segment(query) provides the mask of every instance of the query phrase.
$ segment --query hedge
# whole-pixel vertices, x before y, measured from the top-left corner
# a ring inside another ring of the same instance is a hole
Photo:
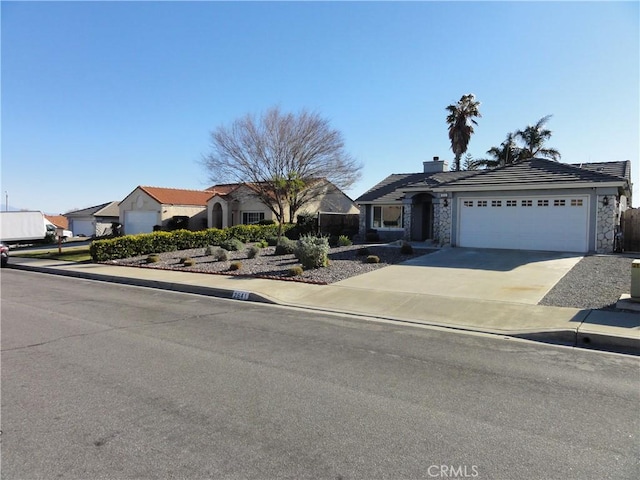
[[[205,248],[211,245],[217,246],[227,240],[235,238],[244,243],[259,241],[271,236],[277,235],[278,225],[238,225],[224,229],[213,228],[199,231],[179,230],[169,232],[161,231],[150,233],[124,236],[111,239],[93,241],[90,247],[90,253],[93,260],[98,262],[171,251],[198,248]],[[289,230],[293,225],[288,224],[283,226],[283,232]]]

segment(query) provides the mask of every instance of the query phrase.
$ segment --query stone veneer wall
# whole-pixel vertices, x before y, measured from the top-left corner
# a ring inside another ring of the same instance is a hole
[[[440,205],[434,202],[433,207],[433,242],[438,245],[440,245],[440,226],[439,228],[440,222]]]
[[[369,207],[368,205],[362,205],[360,206],[359,215],[359,233],[358,231],[359,236],[363,239],[365,239],[367,227],[366,221]]]
[[[604,195],[597,197],[597,215],[596,248],[596,253],[609,253],[613,252],[614,246],[614,240],[616,228],[616,219],[617,201],[615,196],[607,195],[608,200],[608,205],[603,204]]]
[[[442,246],[451,244],[452,210],[452,202],[450,199],[448,206],[445,206],[443,199],[441,202],[434,205],[434,229],[436,233],[436,242]]]
[[[411,230],[412,226],[411,222],[412,216],[412,203],[410,198],[408,201],[403,202],[403,226],[404,230],[403,239],[407,241],[411,239]]]

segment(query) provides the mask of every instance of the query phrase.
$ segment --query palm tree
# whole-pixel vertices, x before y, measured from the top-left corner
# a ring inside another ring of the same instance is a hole
[[[480,167],[489,168],[494,168],[507,165],[513,163],[517,163],[522,157],[521,153],[522,149],[517,146],[515,140],[515,133],[508,133],[506,139],[501,143],[499,147],[494,146],[486,152],[493,158],[476,160],[476,165]]]
[[[529,125],[523,130],[518,130],[514,135],[525,145],[521,150],[521,160],[537,157],[549,158],[555,161],[559,161],[561,155],[557,149],[551,148],[545,148],[545,144],[550,138],[552,134],[551,130],[544,127],[552,115],[547,115],[539,120],[535,125]]]
[[[460,171],[460,162],[462,155],[466,152],[471,136],[474,132],[473,125],[478,125],[474,118],[481,117],[479,110],[480,102],[475,100],[475,96],[472,94],[462,95],[458,103],[447,106],[446,109],[449,113],[446,119],[449,126],[449,136],[451,143],[451,148],[455,155],[455,171]]]

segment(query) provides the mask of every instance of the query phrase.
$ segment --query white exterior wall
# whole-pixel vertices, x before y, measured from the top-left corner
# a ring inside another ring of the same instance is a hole
[[[265,220],[271,219],[275,220],[275,217],[272,211],[260,201],[257,197],[252,195],[253,196],[247,196],[242,198],[242,202],[239,201],[233,209],[233,225],[242,224],[243,213],[259,212],[263,212]]]
[[[124,225],[124,211],[154,211],[157,213],[161,213],[161,205],[154,199],[142,190],[137,188],[122,201],[119,205],[119,220],[122,225]]]
[[[165,227],[170,219],[174,216],[187,216],[190,218],[189,223],[189,228],[196,230],[206,227],[204,221],[207,217],[206,206],[182,205],[165,205],[161,204],[141,189],[137,188],[119,204],[119,222],[125,227],[125,211],[150,212],[155,212],[157,215],[157,223]],[[128,233],[125,228],[124,234]]]

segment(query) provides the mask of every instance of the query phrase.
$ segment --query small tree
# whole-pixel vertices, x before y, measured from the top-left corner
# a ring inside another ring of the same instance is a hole
[[[304,110],[297,114],[283,113],[276,107],[272,107],[258,119],[249,114],[235,121],[229,126],[220,126],[211,133],[211,151],[203,160],[212,182],[247,183],[256,195],[273,213],[280,225],[284,223],[287,210],[291,221],[295,216],[296,212],[326,190],[320,187],[328,182],[341,189],[348,188],[360,177],[362,166],[345,151],[343,138],[340,132],[330,127],[329,122],[318,115]],[[278,232],[279,238],[283,232],[281,226]]]
[[[461,169],[464,170],[477,170],[479,166],[476,160],[475,161],[472,155],[467,153],[464,158]]]

